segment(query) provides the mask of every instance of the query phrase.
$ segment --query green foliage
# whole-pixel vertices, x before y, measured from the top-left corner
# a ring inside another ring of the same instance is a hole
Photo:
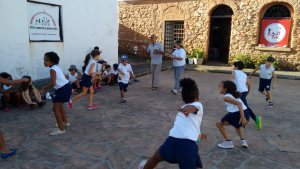
[[[254,68],[255,66],[255,64],[252,59],[250,55],[246,54],[237,54],[235,57],[236,60],[242,61],[245,65],[246,68]]]
[[[191,56],[194,58],[198,58],[197,59],[203,58],[204,55],[204,51],[201,49],[195,48],[197,49],[193,49],[191,52]]]
[[[254,55],[251,57],[250,55],[246,54],[237,54],[235,58],[236,60],[243,61],[247,69],[248,68],[253,68],[257,67],[262,64],[264,64],[268,57],[273,56],[270,54],[264,54],[258,55]],[[279,63],[281,63],[277,60],[275,60],[275,62],[273,64],[274,66],[277,70],[281,68],[279,68]]]

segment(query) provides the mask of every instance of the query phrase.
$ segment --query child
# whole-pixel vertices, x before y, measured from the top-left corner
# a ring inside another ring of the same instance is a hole
[[[260,70],[259,77],[260,77],[259,86],[259,90],[265,97],[266,95],[266,101],[269,101],[269,107],[273,107],[272,96],[270,89],[271,89],[271,85],[272,79],[274,80],[274,84],[272,88],[274,89],[275,88],[277,79],[275,74],[275,70],[272,64],[275,60],[273,57],[268,57],[265,63],[256,68],[250,75],[249,78],[251,78],[254,73],[258,70]]]
[[[230,148],[234,148],[234,144],[233,143],[230,139],[226,130],[224,126],[228,125],[232,125],[236,130],[241,140],[241,145],[247,149],[248,145],[243,135],[243,133],[241,127],[245,127],[247,125],[249,118],[249,113],[247,109],[247,108],[239,97],[240,97],[240,93],[237,92],[237,88],[234,82],[230,81],[222,81],[219,86],[219,90],[220,94],[224,94],[223,98],[225,103],[226,109],[228,113],[221,119],[221,121],[216,123],[216,125],[219,130],[225,139],[225,141],[219,144],[218,145],[219,148],[229,149]]]
[[[126,102],[125,95],[126,90],[127,92],[128,85],[130,78],[130,77],[134,77],[131,66],[128,62],[128,56],[126,55],[122,55],[121,57],[121,61],[123,61],[119,64],[118,71],[120,76],[119,76],[118,80],[120,92],[121,98],[121,103],[125,103]]]
[[[81,75],[78,71],[77,73],[77,69],[75,65],[70,65],[69,72],[66,76],[66,77],[69,81],[71,85],[72,89],[74,89],[78,91],[78,92],[82,92],[81,91],[80,83]]]
[[[241,95],[240,99],[241,99],[247,108],[251,117],[256,123],[257,128],[260,129],[261,129],[261,118],[260,116],[258,117],[254,114],[252,110],[248,105],[246,98],[250,90],[251,85],[250,84],[250,80],[248,79],[246,74],[242,71],[245,66],[243,62],[241,61],[236,61],[238,62],[234,62],[234,69],[232,73],[232,78],[235,83],[237,87],[237,91],[242,94]]]
[[[105,68],[105,69],[102,74],[101,76],[102,80],[104,83],[108,83],[108,80],[110,76],[109,71],[110,73],[111,67],[110,65],[106,65]]]
[[[37,89],[32,83],[31,78],[30,76],[23,76],[23,79],[27,79],[30,81],[26,82],[23,82],[20,87],[21,94],[23,99],[26,103],[30,105],[31,109],[34,109],[35,105],[39,105],[37,106],[42,107],[45,103],[42,99],[40,92]]]
[[[60,67],[58,66],[60,58],[59,57],[55,52],[46,52],[44,56],[44,66],[50,68],[50,83],[47,85],[41,88],[41,93],[43,93],[47,90],[51,89],[53,87],[55,90],[55,96],[52,98],[53,102],[53,112],[54,112],[57,123],[58,129],[57,129],[50,133],[50,136],[54,136],[58,135],[63,134],[67,131],[65,131],[65,126],[69,126],[70,124],[68,122],[66,113],[64,109],[63,103],[68,102],[70,99],[72,93],[72,89],[70,83],[69,83]]]
[[[109,69],[111,70],[109,72],[110,76],[108,80],[108,83],[111,84],[113,84],[117,82],[118,76],[118,64],[114,63],[116,64],[113,64],[113,69]]]
[[[18,89],[14,86],[2,84],[1,83],[0,92],[2,95],[1,99],[3,107],[3,111],[5,112],[9,112],[9,105],[12,101],[16,106],[16,107],[20,108],[21,106],[22,98],[21,94]],[[5,72],[4,72],[0,74],[0,78],[1,77],[8,80],[13,80],[11,75]]]
[[[179,111],[176,116],[173,128],[170,131],[169,136],[164,143],[147,162],[144,160],[140,162],[139,169],[153,169],[159,162],[164,161],[174,164],[177,163],[180,169],[194,169],[203,168],[202,163],[200,157],[198,153],[198,146],[196,143],[201,132],[200,129],[203,113],[203,109],[202,105],[199,101],[199,93],[197,85],[194,80],[189,78],[185,78],[179,81],[182,88],[182,98],[185,104]]]
[[[81,83],[82,87],[82,92],[74,97],[73,98],[73,99],[68,102],[68,108],[71,109],[73,104],[72,101],[74,102],[78,101],[81,97],[84,97],[87,93],[89,90],[89,97],[87,109],[90,110],[97,109],[98,107],[94,104],[93,103],[94,89],[92,85],[92,81],[94,76],[98,75],[96,72],[96,63],[99,59],[100,58],[100,54],[99,50],[94,50],[89,54],[87,55],[85,60],[84,62],[86,67],[82,77]],[[92,59],[88,59],[88,58],[90,55]]]

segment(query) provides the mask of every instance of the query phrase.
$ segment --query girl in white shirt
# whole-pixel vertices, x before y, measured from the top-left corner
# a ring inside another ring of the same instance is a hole
[[[224,126],[231,125],[235,128],[241,140],[241,145],[246,148],[248,147],[247,143],[243,135],[243,133],[241,127],[246,127],[247,124],[249,120],[249,114],[247,108],[239,97],[240,97],[240,93],[237,92],[237,88],[234,82],[230,81],[222,81],[219,86],[219,92],[225,96],[223,98],[225,103],[226,109],[228,113],[221,119],[221,121],[216,123],[216,125],[219,130],[223,136],[225,140],[225,141],[219,144],[218,145],[219,148],[229,149],[230,148],[234,148],[234,145],[229,136]]]
[[[164,143],[155,153],[148,161],[142,160],[140,163],[139,169],[153,169],[159,162],[164,161],[173,164],[178,164],[180,169],[198,169],[203,168],[199,153],[198,152],[198,146],[196,143],[201,132],[200,129],[203,113],[203,109],[202,105],[199,101],[199,93],[197,85],[195,81],[189,78],[185,78],[180,81],[180,85],[182,88],[182,98],[185,103],[185,105],[180,108],[178,113],[177,113],[173,128],[170,131],[169,136]]]
[[[53,97],[53,109],[57,123],[58,129],[57,129],[50,133],[50,136],[60,135],[65,133],[65,126],[69,126],[70,125],[68,122],[66,113],[64,109],[63,103],[68,102],[70,99],[72,93],[72,89],[70,84],[68,80],[66,79],[64,74],[62,70],[58,66],[60,58],[59,57],[55,52],[46,52],[44,56],[44,63],[45,67],[49,67],[50,69],[50,83],[47,85],[41,88],[40,93],[44,93],[45,91],[50,89],[53,87],[55,90],[55,97]]]
[[[174,76],[175,82],[173,90],[171,91],[173,94],[177,94],[177,93],[180,89],[179,82],[181,78],[183,73],[184,73],[186,62],[185,60],[186,56],[186,52],[183,47],[183,45],[181,41],[176,41],[174,45],[175,45],[176,48],[172,55],[173,55],[173,62]]]

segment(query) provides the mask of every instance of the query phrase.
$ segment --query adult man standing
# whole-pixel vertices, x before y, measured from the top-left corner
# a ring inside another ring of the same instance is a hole
[[[156,90],[158,86],[159,77],[161,70],[162,60],[162,56],[164,52],[163,48],[160,42],[157,42],[157,35],[153,34],[150,36],[150,40],[151,42],[148,46],[147,51],[149,54],[151,58],[151,65],[152,83],[152,90]]]

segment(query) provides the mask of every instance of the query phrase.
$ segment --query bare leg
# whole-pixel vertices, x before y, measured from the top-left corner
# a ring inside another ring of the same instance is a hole
[[[75,83],[77,89],[80,89],[80,81],[78,80],[76,80]]]
[[[42,98],[40,92],[35,88],[33,88],[33,94],[37,100],[38,103],[42,101]]]
[[[122,97],[123,99],[125,94],[124,90],[120,90],[121,99]]]
[[[2,132],[0,130],[0,152],[3,153],[10,153],[11,151],[6,148],[6,146]]]
[[[244,139],[242,128],[235,128],[237,133],[242,141],[243,138]]]
[[[4,94],[2,97],[2,104],[4,105],[2,105],[4,109],[7,108],[8,108],[10,100],[11,99],[10,94]]]
[[[89,95],[88,106],[93,106],[93,99],[94,93],[94,89],[95,88],[91,87],[89,89]]]
[[[227,121],[223,122],[224,123],[220,122],[217,122],[216,125],[219,130],[225,139],[226,140],[230,140],[229,137],[229,136],[224,126],[227,125],[229,125]]]
[[[157,150],[152,157],[148,160],[143,169],[152,169],[156,167],[159,162],[163,161],[163,160],[160,156],[159,151]]]
[[[58,125],[58,127],[60,130],[64,130],[64,127],[62,117],[61,106],[63,106],[62,103],[59,103],[57,102],[53,104],[53,111],[55,115],[56,120]]]
[[[63,105],[62,103],[60,109],[62,120],[63,123],[68,123],[67,116]]]
[[[83,87],[83,89],[81,93],[73,97],[72,101],[73,103],[77,101],[82,97],[84,97],[87,93],[88,88],[87,87]]]
[[[269,99],[269,102],[272,102],[272,96],[271,91],[267,91],[266,94],[266,95]]]

